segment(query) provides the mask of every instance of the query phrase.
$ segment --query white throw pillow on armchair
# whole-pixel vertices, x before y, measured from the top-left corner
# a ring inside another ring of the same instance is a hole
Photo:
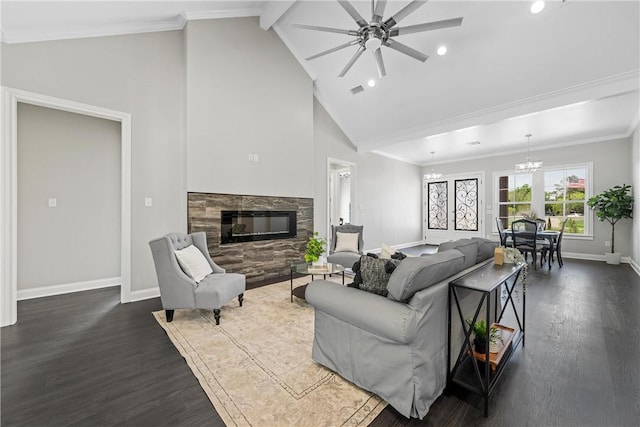
[[[185,273],[193,279],[197,283],[203,280],[208,274],[214,273],[209,263],[200,250],[193,245],[190,245],[180,250],[176,250],[175,253],[179,264]]]
[[[336,244],[334,252],[359,252],[358,247],[359,237],[359,233],[348,233],[336,232]]]

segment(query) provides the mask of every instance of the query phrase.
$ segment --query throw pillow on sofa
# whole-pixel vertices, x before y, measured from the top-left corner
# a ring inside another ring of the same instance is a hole
[[[499,242],[484,238],[476,237],[472,237],[472,240],[476,241],[478,244],[477,258],[476,263],[479,263],[494,256],[494,249],[501,245]]]
[[[444,252],[439,252],[426,257],[409,257],[403,260],[397,267],[390,278],[387,287],[389,298],[399,301],[408,301],[417,292],[433,285],[448,277],[463,270],[463,265],[465,261],[465,257],[461,251],[451,249]]]
[[[362,281],[359,285],[360,289],[373,293],[385,296],[387,295],[387,284],[392,273],[396,265],[399,261],[395,260],[378,259],[371,256],[361,256],[359,272],[360,272]]]
[[[471,267],[475,265],[477,261],[478,246],[478,242],[474,240],[470,239],[458,239],[460,240],[446,242],[441,244],[438,249],[438,252],[444,252],[451,249],[456,249],[463,253],[465,257],[463,270],[464,269]]]

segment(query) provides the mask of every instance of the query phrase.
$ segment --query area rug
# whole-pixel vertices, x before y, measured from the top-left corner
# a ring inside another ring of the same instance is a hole
[[[236,300],[221,309],[221,324],[216,327],[213,313],[202,310],[176,310],[173,321],[167,324],[163,311],[153,312],[154,316],[186,361],[221,417],[228,426],[366,426],[385,408],[386,402],[376,396],[357,387],[326,368],[312,361],[311,354],[313,339],[314,315],[313,308],[297,298],[290,302],[290,285],[288,281],[245,291],[243,307],[239,307]],[[294,287],[306,283],[309,278],[294,279]]]

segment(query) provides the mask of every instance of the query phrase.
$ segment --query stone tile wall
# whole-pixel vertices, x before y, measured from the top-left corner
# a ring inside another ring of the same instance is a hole
[[[248,283],[261,281],[290,275],[290,263],[304,259],[307,240],[313,235],[313,198],[303,198],[276,197],[207,193],[188,193],[188,232],[206,231],[209,252],[216,263],[228,271],[244,274]],[[231,243],[222,245],[220,236],[221,224],[221,214],[222,210],[266,210],[297,211],[297,237],[288,239],[265,240],[252,242]]]

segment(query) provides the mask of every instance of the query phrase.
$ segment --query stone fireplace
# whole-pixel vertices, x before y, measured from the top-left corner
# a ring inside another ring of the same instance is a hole
[[[188,232],[204,231],[207,235],[208,249],[215,262],[228,271],[244,274],[248,283],[289,276],[291,262],[303,260],[308,239],[313,233],[313,198],[298,198],[207,193],[188,193]],[[222,239],[223,234],[229,238]]]

